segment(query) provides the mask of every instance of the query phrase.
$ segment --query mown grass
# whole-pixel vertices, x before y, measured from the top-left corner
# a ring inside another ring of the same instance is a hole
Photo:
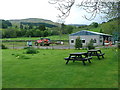
[[[86,52],[86,50],[44,50],[40,49],[38,54],[30,55],[32,54],[24,54],[22,53],[26,51],[24,50],[11,50],[7,49],[9,50],[3,50],[2,60],[3,64],[3,88],[117,88],[118,86],[118,64],[117,55],[118,51],[115,50],[117,49],[102,49],[102,53],[103,51],[105,54],[105,59],[98,60],[97,57],[93,57],[92,62],[91,64],[87,62],[86,63],[87,65],[85,66],[81,63],[83,62],[69,62],[68,66],[64,63],[66,62],[63,58],[68,56],[70,54],[68,53],[81,52]],[[29,59],[15,57],[17,56],[16,55],[27,57]]]
[[[2,50],[0,48],[0,90],[2,87]]]

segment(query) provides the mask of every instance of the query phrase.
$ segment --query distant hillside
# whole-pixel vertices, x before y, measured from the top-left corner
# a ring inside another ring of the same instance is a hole
[[[85,24],[66,24],[68,25],[80,27],[78,26],[88,26]]]
[[[13,25],[18,26],[21,24],[19,23],[29,23],[40,24],[49,25],[58,26],[59,24],[54,22],[50,20],[43,19],[37,18],[29,18],[25,19],[19,19],[9,20]]]

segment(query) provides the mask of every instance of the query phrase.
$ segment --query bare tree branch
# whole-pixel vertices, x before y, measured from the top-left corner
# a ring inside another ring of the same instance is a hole
[[[87,19],[88,20],[93,20],[96,16],[96,15],[101,13],[106,14],[106,18],[111,18],[118,17],[118,3],[120,2],[106,2],[103,0],[83,0],[78,4],[76,5],[79,7],[80,7],[88,13],[89,13],[92,15],[89,17],[85,15],[83,17]],[[60,13],[58,16],[58,18],[61,18],[59,19],[64,20],[69,16],[70,12],[70,11],[72,7],[75,3],[75,0],[49,0],[49,3],[52,4],[57,4],[57,7],[56,7],[58,11],[59,9]]]
[[[57,4],[57,8],[56,6],[57,10],[61,11],[60,12],[60,14],[58,14],[58,18],[62,20],[64,20],[69,16],[70,12],[71,9],[75,2],[75,0],[49,0],[49,3],[52,4]]]

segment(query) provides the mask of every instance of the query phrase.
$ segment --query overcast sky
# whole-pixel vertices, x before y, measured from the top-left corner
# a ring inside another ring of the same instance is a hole
[[[0,7],[0,11],[1,11],[0,15],[0,19],[6,19],[4,20],[14,19],[18,19],[33,18],[39,18],[51,20],[55,22],[57,22],[57,16],[59,12],[56,10],[55,6],[48,3],[48,0],[1,0]],[[84,11],[78,8],[74,5],[71,10],[71,12],[69,16],[65,21],[66,24],[89,24],[93,22],[97,22],[100,23],[105,21],[103,19],[102,21],[99,15],[98,16],[95,20],[91,21],[89,21],[83,18],[82,16],[88,14],[84,12],[86,11]]]

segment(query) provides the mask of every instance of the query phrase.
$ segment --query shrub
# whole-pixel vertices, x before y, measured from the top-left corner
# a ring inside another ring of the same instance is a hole
[[[78,49],[82,48],[82,40],[81,42],[80,37],[77,37],[76,40],[75,44],[75,48]]]
[[[20,54],[11,54],[13,55],[18,59],[30,59],[28,56]]]
[[[27,48],[26,54],[35,54],[39,52],[35,49],[36,48],[31,47],[29,48]]]
[[[24,49],[28,49],[32,47],[24,47]]]
[[[1,46],[2,49],[8,49],[3,43]]]
[[[93,46],[94,41],[95,40],[91,39],[87,46],[87,47],[90,51],[90,49],[95,49],[94,44]]]

